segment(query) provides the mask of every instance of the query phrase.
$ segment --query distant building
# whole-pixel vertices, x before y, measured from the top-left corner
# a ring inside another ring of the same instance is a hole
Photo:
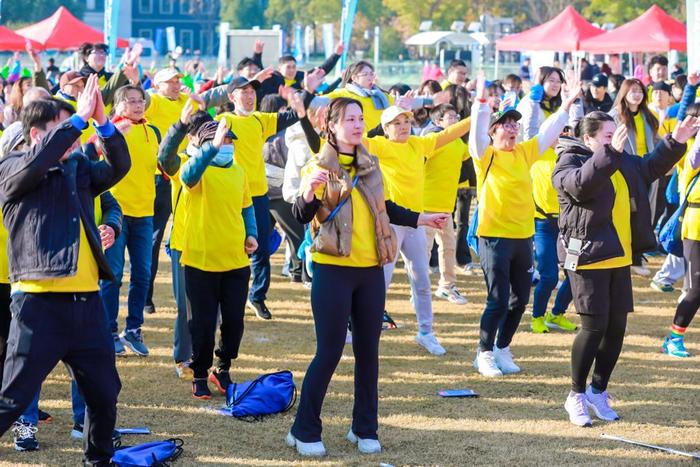
[[[183,50],[200,50],[203,55],[213,55],[217,53],[218,42],[217,27],[219,23],[220,0],[121,0],[118,31],[119,36],[125,38],[133,37],[149,39],[156,42],[158,28],[163,30],[163,41],[165,37],[165,27],[175,26],[175,36],[176,44],[181,46]],[[97,29],[103,30],[105,0],[87,0],[84,21]]]

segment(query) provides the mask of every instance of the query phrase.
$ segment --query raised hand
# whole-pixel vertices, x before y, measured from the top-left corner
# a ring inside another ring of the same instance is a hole
[[[567,93],[566,98],[562,104],[562,108],[566,111],[568,111],[570,107],[575,101],[581,97],[583,93],[581,84],[580,80],[575,77],[573,77],[566,86]]]
[[[284,99],[284,100],[289,101],[291,95],[295,93],[295,91],[293,88],[286,86],[279,86],[278,91],[279,96]]]
[[[187,100],[181,112],[180,117],[180,122],[184,125],[188,125],[190,118],[195,111],[195,102],[191,99],[187,99]]]
[[[264,43],[262,40],[258,39],[257,39],[254,44],[254,53],[258,54],[262,54],[264,49]]]
[[[42,68],[41,61],[39,56],[39,52],[33,48],[33,46],[28,39],[25,44],[25,48],[28,55],[35,67],[35,71],[39,72]]]
[[[274,71],[273,67],[269,67],[262,70],[256,74],[253,78],[253,80],[258,80],[256,81],[262,82],[266,80],[271,77]]]
[[[122,68],[122,72],[127,79],[129,80],[132,85],[138,85],[140,82],[140,78],[139,74],[138,69],[135,64],[125,63]]]
[[[694,72],[689,74],[687,78],[688,84],[692,85],[693,86],[697,86],[700,82],[700,71],[696,71]]]
[[[303,87],[310,93],[314,93],[320,84],[322,83],[325,76],[325,71],[319,68],[318,68],[309,73],[305,73],[304,82]]]
[[[225,119],[220,120],[212,143],[215,148],[219,149],[224,143],[225,138],[229,131],[227,123]]]
[[[344,43],[341,41],[336,44],[335,49],[334,51],[336,55],[342,55],[345,49]]]
[[[91,74],[88,78],[82,93],[79,94],[76,106],[76,113],[83,121],[87,122],[94,114],[96,102],[95,90],[98,89],[97,82],[97,74]]]
[[[476,83],[476,99],[483,102],[487,99],[486,78],[485,73],[482,68],[477,72]]]
[[[97,124],[100,126],[105,124],[107,120],[105,113],[105,106],[103,101],[102,94],[100,90],[96,79],[95,87],[94,85],[95,104],[93,118]],[[90,76],[94,76],[97,77],[97,73]]]
[[[613,135],[611,145],[617,152],[623,152],[627,139],[628,135],[628,131],[626,125],[620,125],[616,130]]]
[[[306,113],[303,100],[300,93],[292,92],[287,99],[290,107],[295,111],[297,115],[300,119],[304,117]]]
[[[685,143],[691,138],[697,134],[700,127],[700,118],[691,116],[687,116],[683,121],[678,123],[674,129],[672,135],[674,140],[680,143]]]

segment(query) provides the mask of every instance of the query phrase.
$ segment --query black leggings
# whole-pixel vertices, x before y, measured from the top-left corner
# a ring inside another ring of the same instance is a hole
[[[619,312],[603,315],[580,315],[582,327],[574,339],[571,361],[572,367],[572,390],[577,393],[585,393],[587,378],[595,360],[595,364],[591,383],[597,390],[605,391],[621,351],[623,343],[627,320],[627,312]]]
[[[688,286],[688,290],[682,301],[678,304],[673,323],[674,325],[685,328],[689,326],[697,311],[700,306],[700,241],[685,239],[683,243],[684,256],[686,264],[686,281]]]
[[[11,319],[10,302],[11,304],[11,288],[10,284],[6,284],[0,283],[0,384],[2,381],[4,370],[4,365],[6,356],[7,344]]]
[[[378,381],[378,349],[385,299],[385,286],[383,269],[379,267],[360,268],[318,264],[314,262],[311,296],[311,302],[314,319],[317,345],[315,355],[308,368],[303,382],[297,414],[291,432],[301,442],[317,442],[321,440],[322,425],[320,415],[328,385],[340,359],[345,345],[348,317],[352,323],[353,351],[355,358],[354,383],[354,400],[352,430],[361,439],[377,439]]]
[[[231,360],[237,358],[244,330],[244,316],[251,268],[247,267],[224,272],[210,272],[191,267],[185,265],[185,283],[193,353],[191,366],[195,378],[206,378],[213,362],[217,317],[219,310],[221,311],[220,339],[216,354],[218,359],[217,369],[221,371],[229,371]]]

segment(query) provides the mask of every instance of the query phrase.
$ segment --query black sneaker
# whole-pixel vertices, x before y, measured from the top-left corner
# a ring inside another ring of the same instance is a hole
[[[35,451],[39,449],[39,444],[36,437],[37,427],[29,423],[20,421],[15,421],[12,427],[13,439],[16,451]]]
[[[391,329],[395,329],[398,327],[395,322],[391,317],[385,310],[383,316],[382,329],[385,330]]]
[[[227,389],[232,383],[230,376],[228,371],[213,371],[209,376],[208,381],[215,385],[215,386],[221,394],[226,395]]]
[[[48,413],[40,409],[38,411],[38,417],[39,423],[49,423],[53,421],[53,417]]]
[[[82,439],[83,437],[84,426],[81,424],[75,423],[72,429],[70,434],[71,438],[76,439]],[[112,440],[115,445],[121,441],[121,433],[115,429],[112,433]]]
[[[257,317],[264,320],[268,320],[272,319],[271,313],[263,301],[252,301],[248,300],[248,306],[254,310]]]
[[[207,382],[207,378],[194,378],[192,382],[192,396],[197,399],[206,400],[211,400],[211,392],[208,386]]]

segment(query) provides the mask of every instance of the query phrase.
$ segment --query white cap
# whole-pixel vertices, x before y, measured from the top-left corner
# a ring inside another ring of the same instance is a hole
[[[162,82],[168,81],[175,77],[182,77],[181,73],[174,69],[170,68],[166,68],[161,70],[156,73],[153,79],[154,84],[158,84]]]
[[[384,110],[381,116],[381,125],[383,126],[389,124],[399,116],[405,114],[409,116],[409,117],[413,115],[411,110],[407,110],[395,105],[389,107]]]

